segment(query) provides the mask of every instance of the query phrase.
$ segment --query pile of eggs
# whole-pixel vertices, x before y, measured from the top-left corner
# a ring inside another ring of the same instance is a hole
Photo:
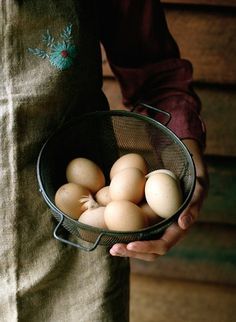
[[[171,171],[166,169],[159,169],[148,173],[148,169],[146,161],[140,154],[134,153],[129,153],[122,156],[114,162],[110,170],[110,180],[109,185],[106,185],[105,177],[103,172],[99,166],[93,161],[86,158],[79,157],[70,161],[66,169],[66,174],[67,182],[58,189],[55,195],[55,204],[60,210],[72,218],[82,223],[92,226],[104,229],[120,231],[134,231],[151,226],[163,219],[172,216],[182,204],[183,200],[183,196],[179,180],[175,174]]]

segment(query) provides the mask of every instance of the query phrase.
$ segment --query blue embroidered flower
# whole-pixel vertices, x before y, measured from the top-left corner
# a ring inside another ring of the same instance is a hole
[[[63,39],[62,42],[55,43],[54,37],[50,34],[49,29],[43,36],[43,42],[50,48],[49,53],[41,49],[37,48],[28,48],[29,52],[38,57],[45,59],[47,58],[53,66],[61,70],[65,70],[71,67],[77,55],[77,48],[74,44],[72,40],[72,24],[68,24],[63,31],[60,36]]]
[[[73,63],[74,59],[75,58],[77,54],[77,50],[75,45],[66,43],[67,42],[62,42],[64,43],[57,43],[59,44],[53,46],[49,59],[52,65],[53,65],[59,69],[62,70],[68,69]]]

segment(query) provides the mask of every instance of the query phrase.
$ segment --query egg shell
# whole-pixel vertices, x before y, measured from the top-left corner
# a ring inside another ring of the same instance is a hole
[[[78,221],[87,225],[88,225],[99,228],[106,229],[107,229],[104,218],[104,213],[105,207],[96,207],[98,208],[89,209],[82,213],[79,218]]]
[[[141,209],[135,204],[129,201],[125,200],[119,201],[111,201],[106,207],[104,213],[104,219],[107,226],[109,230],[126,231],[135,231],[144,228],[146,225],[146,219]]]
[[[93,193],[95,193],[105,185],[105,177],[102,170],[101,169],[96,163],[91,160],[84,158],[80,157],[82,158],[76,158],[70,161],[66,169],[66,177],[68,181],[68,182],[72,182],[78,184],[80,184],[88,189]]]
[[[143,199],[144,195],[144,189],[146,180],[145,176],[143,172],[137,168],[127,168],[118,172],[112,179],[110,183],[110,188],[109,188],[111,200],[127,200],[133,202],[137,204]]]
[[[179,180],[177,176],[176,176],[174,172],[167,169],[159,169],[155,170],[151,172],[146,175],[146,178],[148,178],[152,175],[158,173],[164,173],[169,175],[174,178],[174,179],[178,181]]]
[[[96,194],[95,196],[95,200],[97,201],[99,205],[104,206],[106,206],[111,200],[109,188],[109,186],[105,186],[99,190]]]
[[[145,202],[141,204],[140,207],[144,214],[146,218],[147,222],[147,226],[151,226],[163,220],[163,218],[162,218],[155,213],[157,212],[154,212],[147,202]]]
[[[182,192],[179,184],[176,180],[169,175],[164,173],[157,173],[152,175],[147,179],[145,187],[145,196],[146,200],[149,205],[159,216],[163,218],[167,218],[174,214],[178,209],[181,205],[183,200]]]
[[[88,189],[80,185],[73,183],[67,183],[63,185],[57,190],[57,191],[55,195],[55,203],[58,208],[67,215],[74,219],[78,219],[81,214],[85,209],[83,204],[80,201],[81,197],[88,196],[89,196],[90,193]]]
[[[128,168],[132,167],[140,169],[146,175],[148,170],[146,161],[140,154],[136,153],[129,153],[122,156],[118,159],[115,162],[112,166],[110,172],[110,179],[112,179],[116,173],[126,168]]]

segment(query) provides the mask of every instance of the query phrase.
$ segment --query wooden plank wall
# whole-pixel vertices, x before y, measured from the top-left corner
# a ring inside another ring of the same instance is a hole
[[[235,142],[236,134],[236,125],[234,121],[236,114],[236,19],[236,7],[226,6],[229,1],[219,1],[221,5],[210,5],[172,4],[168,0],[168,4],[165,5],[166,14],[169,27],[171,32],[177,41],[181,50],[182,57],[190,59],[194,67],[194,71],[195,87],[202,100],[203,106],[202,114],[207,124],[208,131],[207,154],[236,156],[236,146]],[[202,1],[199,3],[209,3],[209,1]],[[195,3],[198,1],[188,0]]]
[[[236,7],[236,5],[235,0],[163,0],[162,2],[165,4],[186,4],[191,5],[189,4],[196,5],[204,5],[222,7]]]
[[[236,259],[235,237],[236,233],[236,104],[236,0],[163,0],[164,7],[170,31],[176,40],[180,48],[182,57],[188,59],[193,63],[195,88],[202,101],[202,115],[207,127],[207,147],[205,152],[210,174],[210,189],[208,198],[205,204],[200,217],[191,234],[178,246],[167,255],[156,263],[145,265],[138,261],[133,261],[133,271],[157,275],[173,276],[206,281],[236,284],[236,275],[235,271]],[[105,53],[103,52],[104,62],[103,66],[104,78],[104,90],[112,108],[119,108],[122,104],[122,99],[118,84],[114,78],[105,57]],[[188,264],[188,272],[183,268]]]

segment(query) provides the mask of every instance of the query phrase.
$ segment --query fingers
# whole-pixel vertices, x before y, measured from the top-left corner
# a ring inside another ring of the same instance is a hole
[[[185,230],[189,229],[192,224],[194,223],[195,219],[196,216],[193,216],[189,207],[188,211],[185,212],[179,217],[178,222],[180,228],[184,230]]]
[[[136,258],[148,261],[154,261],[158,256],[166,254],[169,250],[172,247],[185,235],[185,231],[180,228],[177,224],[173,224],[169,227],[168,227],[164,234],[161,238],[157,240],[145,241],[138,241],[132,242],[126,245],[124,244],[115,244],[110,250],[110,254],[114,256],[120,256]]]
[[[139,259],[147,261],[153,261],[159,256],[156,254],[149,253],[145,253],[129,250],[128,245],[122,244],[115,244],[110,250],[110,254],[113,256],[127,257]],[[139,243],[138,241],[137,243]]]
[[[113,246],[110,250],[110,254],[113,256],[121,256],[142,259],[142,260],[151,261],[155,260],[157,257],[165,254],[184,236],[190,226],[194,223],[198,216],[201,205],[204,198],[204,189],[197,179],[195,190],[191,201],[189,205],[180,216],[178,220],[178,224],[174,223],[169,227],[167,229],[161,238],[157,240],[147,241],[138,241],[132,242],[126,245],[124,244],[117,244]]]

